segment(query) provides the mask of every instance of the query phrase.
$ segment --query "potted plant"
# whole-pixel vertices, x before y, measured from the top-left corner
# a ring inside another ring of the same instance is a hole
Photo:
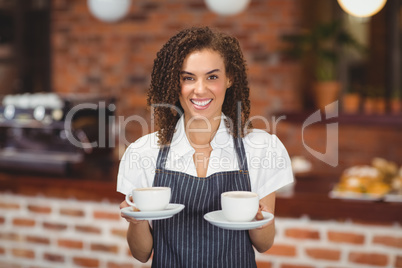
[[[363,46],[358,43],[349,33],[342,28],[342,24],[339,20],[336,20],[324,23],[317,24],[312,29],[296,34],[292,34],[283,36],[283,40],[291,46],[285,51],[291,57],[305,60],[313,66],[315,80],[313,84],[314,95],[317,107],[322,109],[328,104],[338,99],[341,88],[340,83],[337,78],[337,65],[343,49],[347,47],[353,48],[359,51],[364,51]]]
[[[377,96],[375,100],[376,108],[377,115],[378,114],[385,114],[387,109],[387,103],[386,99],[384,95],[384,89],[382,88],[378,88],[377,93],[378,91]]]
[[[366,88],[366,92],[364,101],[363,106],[364,113],[369,115],[374,114],[380,114],[384,112],[385,110],[385,101],[381,93],[382,93],[382,89],[380,87],[376,86],[367,86]]]
[[[390,105],[390,109],[392,114],[398,114],[402,112],[402,107],[401,92],[402,90],[398,91],[399,90],[394,90],[392,96],[391,95]]]
[[[349,88],[345,94],[343,94],[342,99],[342,104],[343,112],[347,114],[355,114],[359,112],[361,100],[361,96],[359,92],[352,88]]]

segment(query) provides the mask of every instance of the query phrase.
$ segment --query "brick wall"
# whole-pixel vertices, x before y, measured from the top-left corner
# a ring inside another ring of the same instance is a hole
[[[283,45],[280,40],[281,34],[293,31],[300,26],[301,17],[300,0],[252,0],[246,12],[236,16],[222,17],[214,14],[207,9],[203,0],[133,1],[130,12],[126,19],[116,23],[103,23],[90,15],[86,5],[87,1],[79,0],[53,0],[51,36],[52,44],[52,86],[54,91],[63,94],[79,94],[112,95],[118,98],[118,114],[127,117],[134,114],[147,117],[147,113],[144,108],[146,103],[145,93],[149,85],[152,66],[156,53],[166,41],[184,27],[194,25],[208,25],[232,34],[239,39],[248,64],[252,106],[252,113],[265,116],[274,111],[300,109],[301,102],[298,93],[300,82],[300,66],[294,63],[284,61],[279,53]],[[126,126],[127,136],[131,142],[142,135],[134,123]]]
[[[39,197],[31,197],[8,194],[0,194],[0,268],[22,268],[29,267],[50,268],[54,267],[63,268],[87,267],[100,268],[131,268],[150,267],[150,263],[142,264],[133,259],[129,252],[125,237],[128,223],[120,217],[117,203],[99,202],[89,202]],[[397,225],[369,225],[364,223],[327,221],[315,221],[304,218],[291,219],[285,218],[276,218],[276,232],[275,245],[267,252],[262,254],[257,254],[258,268],[299,268],[304,267],[314,268],[387,267],[402,268],[402,229]]]
[[[0,195],[0,267],[38,267],[42,268],[51,267],[103,267],[112,268],[125,267],[129,268],[150,266],[142,266],[130,256],[125,238],[125,234],[128,226],[127,222],[120,217],[118,204],[112,204],[105,202],[80,202],[73,200],[51,199],[39,197],[31,197],[4,194]]]
[[[260,262],[266,261],[272,265],[266,267],[285,268],[294,268],[335,267],[339,268],[344,267],[401,267],[402,250],[402,231],[400,227],[395,225],[368,225],[363,223],[347,222],[325,221],[314,221],[307,218],[291,219],[287,219],[282,218],[276,220],[277,232],[274,246],[267,252],[258,256]]]

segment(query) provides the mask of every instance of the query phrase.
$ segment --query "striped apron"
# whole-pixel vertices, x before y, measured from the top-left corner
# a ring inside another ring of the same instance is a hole
[[[204,178],[196,177],[180,172],[164,169],[170,146],[160,149],[157,161],[154,182],[154,186],[164,186],[171,187],[172,192],[171,203],[177,203],[186,205],[183,211],[168,219],[153,221],[153,244],[154,250],[152,267],[168,268],[191,267],[221,267],[237,267],[241,268],[256,267],[255,255],[248,231],[236,231],[223,229],[215,226],[204,220],[203,215],[209,212],[221,209],[221,193],[228,191],[251,191],[246,156],[242,139],[234,139],[235,147],[240,170],[216,173]]]

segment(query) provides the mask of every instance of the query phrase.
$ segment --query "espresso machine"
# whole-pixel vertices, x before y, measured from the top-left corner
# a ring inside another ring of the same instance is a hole
[[[16,172],[33,172],[63,175],[69,175],[78,172],[86,164],[92,161],[112,161],[114,139],[112,122],[114,117],[115,104],[113,98],[94,98],[86,96],[62,97],[53,93],[38,93],[28,94],[8,95],[3,97],[0,107],[0,170]]]

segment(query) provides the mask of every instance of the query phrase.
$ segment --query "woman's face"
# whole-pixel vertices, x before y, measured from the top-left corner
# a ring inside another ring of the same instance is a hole
[[[207,49],[203,49],[203,50],[190,53],[184,60],[180,77],[181,92],[180,97],[180,103],[183,108],[186,119],[186,121],[190,119],[208,119],[209,121],[216,120],[216,117],[221,116],[222,106],[224,101],[226,90],[231,85],[230,81],[225,72],[225,67],[223,59],[219,53],[215,51]]]

